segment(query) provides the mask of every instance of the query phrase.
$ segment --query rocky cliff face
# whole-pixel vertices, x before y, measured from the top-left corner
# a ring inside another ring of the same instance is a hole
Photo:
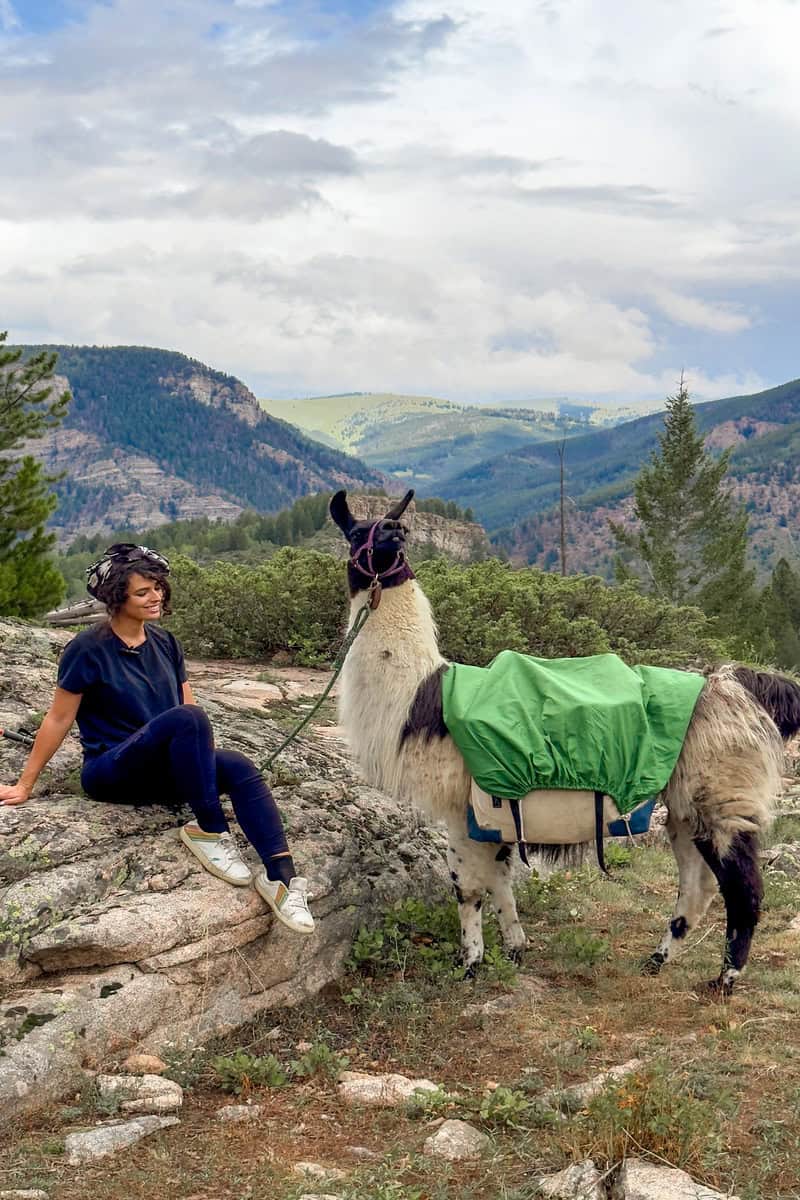
[[[413,499],[402,518],[409,528],[408,544],[412,560],[428,547],[458,562],[467,562],[482,558],[492,552],[485,529],[480,524],[450,519],[418,510]],[[359,519],[377,520],[383,516],[394,501],[384,496],[354,493],[348,493],[348,502],[351,512]],[[329,519],[320,544],[343,559],[347,554],[347,545],[340,532]]]
[[[261,407],[253,394],[244,384],[236,380],[222,382],[206,374],[195,372],[187,377],[171,373],[161,377],[159,381],[168,391],[178,395],[187,394],[208,407],[226,408],[234,412],[248,425],[255,426],[263,415]]]
[[[3,1117],[36,1108],[78,1086],[84,1069],[97,1069],[114,1056],[135,1049],[157,1052],[169,1041],[193,1042],[237,1027],[263,1010],[297,1003],[340,974],[355,931],[394,899],[411,895],[429,896],[446,885],[442,837],[357,777],[334,730],[314,728],[280,756],[272,780],[297,863],[309,877],[317,928],[312,938],[300,938],[279,927],[253,888],[234,888],[206,873],[178,841],[178,826],[190,815],[163,804],[137,808],[94,803],[82,795],[79,784],[80,751],[75,737],[69,737],[41,778],[36,796],[25,806],[0,808],[0,1110]],[[0,620],[0,727],[19,728],[50,703],[59,653],[71,634]],[[242,680],[243,664],[235,664],[235,681],[189,666],[196,693],[211,718],[220,745],[243,751],[260,763],[284,736],[269,715],[267,689]],[[27,752],[0,738],[0,779],[14,781]]]
[[[110,445],[93,434],[77,429],[61,428],[26,446],[24,451],[34,454],[51,474],[66,473],[71,483],[89,493],[80,510],[59,520],[65,508],[58,509],[49,525],[61,546],[68,544],[77,534],[111,533],[115,529],[127,527],[138,529],[153,528],[175,519],[206,517],[210,520],[233,520],[244,508],[227,494],[191,483],[158,465],[152,458]]]
[[[57,351],[60,374],[54,380],[55,391],[71,390],[73,398],[63,426],[44,439],[32,441],[24,448],[58,477],[53,484],[60,503],[51,526],[63,546],[78,533],[105,534],[122,527],[151,528],[175,519],[198,517],[233,519],[244,507],[275,513],[306,493],[342,487],[362,488],[384,484],[386,476],[341,452],[308,439],[299,430],[267,414],[243,382],[178,353],[144,347],[93,347],[53,346],[46,349]]]

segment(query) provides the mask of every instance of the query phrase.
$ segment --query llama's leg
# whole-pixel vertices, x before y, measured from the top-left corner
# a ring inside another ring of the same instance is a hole
[[[709,981],[706,986],[713,993],[730,995],[735,982],[746,966],[755,927],[759,919],[761,902],[763,895],[763,884],[758,858],[758,839],[753,833],[740,833],[735,838],[726,856],[721,860],[709,839],[696,839],[697,847],[717,879],[725,903],[727,920],[725,953],[721,973],[717,979]]]
[[[643,963],[642,968],[645,973],[657,974],[665,963],[675,959],[685,948],[687,935],[701,920],[718,889],[716,877],[693,840],[688,823],[677,819],[670,814],[667,823],[667,831],[679,871],[678,895],[671,920],[658,947]]]
[[[467,978],[473,978],[483,958],[484,946],[482,927],[482,909],[485,885],[473,852],[469,840],[462,837],[449,827],[447,859],[459,914],[461,941],[461,956]]]
[[[497,843],[481,842],[469,838],[465,830],[450,825],[448,831],[448,863],[458,906],[461,930],[462,958],[469,978],[474,975],[483,957],[482,909],[484,894],[490,894],[500,922],[504,943],[508,951],[518,958],[525,943],[525,935],[517,919],[516,906],[510,884],[510,865],[502,847],[499,862]]]
[[[503,845],[494,855],[494,881],[489,887],[489,896],[498,920],[506,954],[514,963],[521,963],[527,940],[525,932],[518,918],[515,898],[513,893],[511,864],[513,848],[509,845]]]

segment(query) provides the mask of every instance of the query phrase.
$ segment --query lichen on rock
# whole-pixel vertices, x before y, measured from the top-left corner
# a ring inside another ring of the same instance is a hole
[[[395,900],[410,895],[431,898],[447,886],[442,836],[421,825],[418,816],[359,780],[339,741],[305,734],[282,754],[275,794],[298,866],[309,878],[317,927],[312,938],[298,938],[277,924],[254,888],[233,888],[205,872],[178,841],[178,826],[191,815],[172,806],[168,794],[159,805],[136,807],[95,803],[79,792],[80,747],[70,735],[26,806],[0,807],[0,1107],[2,1117],[36,1108],[78,1086],[86,1069],[99,1070],[111,1059],[135,1052],[158,1054],[168,1042],[190,1043],[233,1030],[265,1010],[298,1003],[341,974],[355,931]],[[71,634],[0,619],[0,726],[20,727],[48,707],[55,682],[57,655]],[[280,744],[283,734],[266,710],[244,709],[196,690],[208,713],[219,745],[246,753],[259,763]],[[27,752],[4,739],[0,741],[0,779],[13,781],[18,775]]]

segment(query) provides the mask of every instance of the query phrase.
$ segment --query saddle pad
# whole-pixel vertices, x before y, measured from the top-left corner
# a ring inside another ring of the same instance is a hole
[[[443,719],[478,786],[491,796],[519,799],[534,790],[600,791],[613,799],[620,814],[626,814],[664,788],[675,766],[704,678],[696,673],[645,666],[630,668],[615,654],[563,659],[543,659],[503,650],[487,669],[452,663],[442,677]]]
[[[595,793],[588,791],[574,791],[542,789],[520,799],[521,840],[526,843],[552,844],[561,845],[593,841],[595,837]],[[512,843],[518,839],[514,817],[507,799],[492,796],[485,792],[473,781],[471,787],[471,804],[476,824],[480,829],[497,830],[502,841]],[[605,795],[603,803],[603,817],[605,826],[621,816],[612,799]]]
[[[596,835],[595,792],[544,789],[530,793],[519,800],[522,841],[528,844],[565,845],[595,841]],[[516,824],[509,800],[491,796],[482,790],[473,780],[471,786],[471,800],[468,812],[468,834],[475,840],[514,843],[519,839]],[[647,832],[656,801],[653,797],[628,815],[622,816],[611,798],[606,795],[603,799],[603,823],[605,836],[622,836]]]

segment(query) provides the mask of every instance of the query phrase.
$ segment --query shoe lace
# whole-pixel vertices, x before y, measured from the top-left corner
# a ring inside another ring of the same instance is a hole
[[[219,840],[219,844],[225,854],[229,864],[242,861],[241,851],[236,839],[231,831],[221,833]]]
[[[308,907],[308,903],[310,896],[306,882],[299,883],[295,877],[291,882],[284,905],[288,909],[305,911]]]

